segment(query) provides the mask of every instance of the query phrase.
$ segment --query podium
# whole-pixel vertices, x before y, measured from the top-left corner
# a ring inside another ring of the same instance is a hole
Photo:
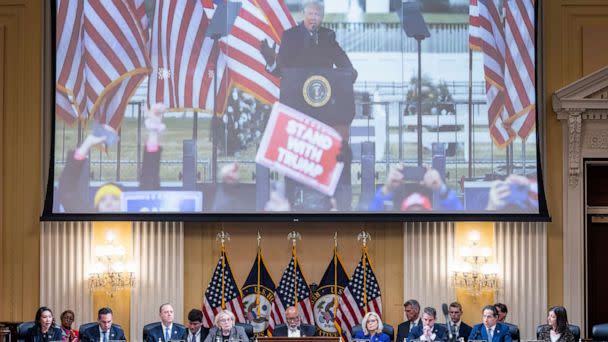
[[[341,338],[337,337],[313,336],[311,337],[302,337],[290,338],[286,336],[275,337],[257,337],[258,342],[339,342]]]
[[[355,113],[355,107],[353,87],[353,70],[349,68],[284,68],[281,72],[280,102],[331,126],[343,125],[350,126]]]

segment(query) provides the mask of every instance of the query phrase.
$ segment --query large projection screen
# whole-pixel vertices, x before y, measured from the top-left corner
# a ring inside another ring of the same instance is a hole
[[[540,83],[538,55],[538,0],[349,0],[304,1],[300,0],[57,0],[52,2],[52,63],[54,67],[52,146],[44,220],[256,220],[549,220],[541,173],[538,127]]]

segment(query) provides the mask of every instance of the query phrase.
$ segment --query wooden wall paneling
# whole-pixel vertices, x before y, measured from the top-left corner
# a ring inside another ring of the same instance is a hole
[[[608,0],[543,0],[543,44],[544,48],[543,63],[545,105],[546,159],[547,163],[544,167],[545,184],[550,185],[545,187],[552,222],[547,225],[548,293],[548,305],[563,305],[573,285],[569,281],[565,281],[564,260],[569,260],[570,253],[582,253],[580,246],[573,246],[567,230],[564,226],[564,197],[567,184],[567,176],[563,171],[564,147],[567,142],[562,137],[567,135],[552,109],[551,96],[555,91],[587,74],[597,68],[598,64],[608,61],[608,52],[605,47],[606,35],[598,32],[597,27],[603,30],[608,20]]]
[[[262,236],[262,253],[275,283],[278,284],[282,273],[291,258],[291,247],[286,235],[294,229],[302,234],[302,240],[298,243],[297,254],[305,277],[308,283],[319,282],[332,256],[334,231],[338,231],[339,252],[347,272],[351,276],[361,255],[361,249],[356,237],[365,225],[372,236],[369,251],[375,271],[380,283],[383,298],[384,316],[389,323],[396,324],[402,320],[403,285],[401,281],[403,277],[403,260],[402,223],[377,223],[373,224],[324,222],[326,223],[287,224],[283,223],[227,223],[223,225],[226,232],[230,233],[231,239],[227,246],[228,258],[237,283],[241,287],[254,261],[256,253],[256,235],[259,228]],[[219,243],[215,242],[215,236],[221,229],[219,224],[211,223],[186,223],[184,252],[185,258],[184,301],[184,318],[192,307],[202,307],[203,293],[209,282],[213,269],[217,263],[220,251]]]
[[[0,285],[0,299],[3,308],[0,312],[0,320],[18,321],[32,319],[39,302],[39,252],[40,230],[38,219],[40,212],[40,152],[41,114],[42,8],[44,2],[35,0],[24,1],[4,1],[0,3],[0,26],[5,34],[1,48],[3,72],[0,91],[4,95],[0,112],[2,144],[0,154],[2,170],[0,181],[0,190],[2,194],[0,217],[2,248],[0,252],[0,263],[2,271],[2,277]]]
[[[586,24],[582,26],[582,50],[583,70],[583,74],[586,75],[604,66],[608,65],[608,26],[606,17],[602,17],[604,23],[600,24]]]

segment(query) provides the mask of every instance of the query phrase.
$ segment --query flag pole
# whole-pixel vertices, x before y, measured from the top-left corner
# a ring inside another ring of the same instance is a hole
[[[259,318],[260,312],[260,276],[261,278],[260,272],[261,264],[260,266],[261,258],[261,246],[260,244],[261,240],[261,236],[259,231],[258,229],[257,236],[257,245],[258,249],[257,254],[257,274],[256,295],[256,309],[257,315]]]
[[[230,235],[224,231],[222,226],[222,230],[216,235],[216,240],[220,242],[221,246],[221,256],[220,254],[221,266],[221,308],[225,309],[226,305],[225,304],[225,242],[230,241]]]
[[[288,234],[288,238],[292,243],[292,255],[294,262],[294,306],[297,310],[298,303],[297,270],[298,267],[297,256],[296,248],[297,240],[301,240],[301,234],[295,231],[293,231]]]
[[[337,249],[338,245],[337,240],[337,232],[335,232],[334,235],[334,253],[333,257],[334,271],[334,317],[335,317],[337,313],[338,301],[338,294],[337,273]]]
[[[367,243],[371,238],[370,234],[364,231],[358,234],[357,240],[362,242],[362,258],[361,258],[363,273],[363,296],[364,310],[366,314],[368,312],[367,303],[368,305],[367,298],[367,281],[366,277],[367,273],[366,269],[367,259]]]

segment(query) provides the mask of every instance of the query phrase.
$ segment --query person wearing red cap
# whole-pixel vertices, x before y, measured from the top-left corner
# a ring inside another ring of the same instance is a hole
[[[422,187],[430,190],[439,199],[436,203],[432,203],[429,197],[417,192],[413,192],[408,194],[402,194],[398,192],[403,190],[402,185],[406,182],[406,177],[403,165],[395,165],[390,168],[385,184],[377,190],[375,195],[367,209],[371,211],[386,211],[387,207],[397,209],[410,211],[419,210],[454,211],[459,210],[463,210],[463,206],[455,191],[448,188],[438,171],[432,168],[427,168],[422,178],[419,183]],[[393,203],[397,198],[406,198],[400,203]]]

